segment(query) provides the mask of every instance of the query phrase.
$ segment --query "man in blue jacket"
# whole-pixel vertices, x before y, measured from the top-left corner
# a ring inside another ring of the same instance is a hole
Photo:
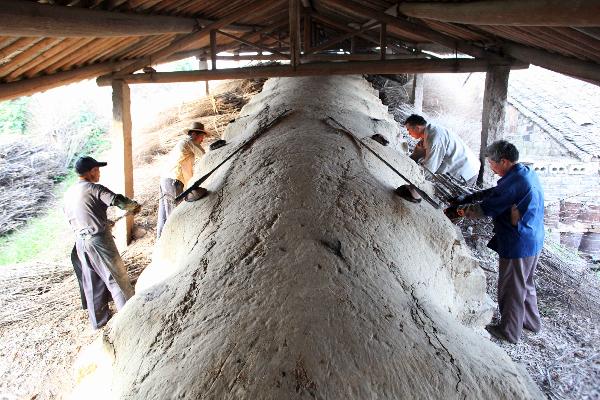
[[[492,336],[517,344],[523,328],[536,332],[541,329],[541,325],[534,282],[534,272],[543,246],[544,236],[544,194],[536,173],[530,168],[518,162],[519,154],[515,146],[507,141],[502,140],[492,143],[487,149],[488,161],[493,172],[500,176],[496,187],[454,200],[456,214],[470,218],[492,217],[494,224],[494,235],[487,246],[499,254],[498,302],[501,318],[498,325],[489,325],[485,327]]]

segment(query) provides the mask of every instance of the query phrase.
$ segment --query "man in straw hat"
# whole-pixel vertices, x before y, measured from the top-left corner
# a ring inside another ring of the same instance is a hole
[[[129,298],[133,296],[134,290],[129,280],[126,269],[111,234],[112,223],[108,220],[106,211],[109,206],[116,206],[128,212],[137,213],[141,207],[138,203],[122,195],[114,193],[104,186],[99,184],[100,167],[106,166],[107,162],[99,162],[91,157],[80,157],[75,164],[75,170],[79,176],[79,181],[67,190],[64,197],[64,211],[76,236],[75,253],[72,261],[77,275],[80,280],[80,287],[89,315],[93,328],[98,329],[107,323],[110,316],[108,302],[112,296],[117,309],[121,309]]]
[[[159,207],[157,225],[157,239],[160,238],[164,224],[175,207],[175,198],[182,193],[184,188],[188,183],[193,175],[195,159],[200,157],[205,153],[201,145],[207,134],[202,123],[198,122],[194,122],[191,128],[185,130],[186,137],[178,142],[168,155],[167,161],[162,170],[160,181],[160,188]]]

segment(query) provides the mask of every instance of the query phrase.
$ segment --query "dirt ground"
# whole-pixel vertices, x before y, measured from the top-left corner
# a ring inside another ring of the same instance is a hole
[[[0,399],[58,399],[67,397],[76,381],[71,368],[79,351],[102,333],[90,327],[86,311],[81,310],[77,284],[67,257],[61,262],[49,264],[42,261],[12,266],[0,269],[0,374]],[[522,363],[549,399],[600,399],[600,284],[585,262],[553,245],[548,245],[544,251],[537,274],[538,295],[544,330],[537,334],[526,333],[519,345],[497,342],[515,361]],[[157,186],[160,161],[176,133],[166,138],[157,134],[152,148],[137,148],[138,162],[134,172],[136,199],[146,204],[143,210],[136,218],[136,239],[122,256],[134,282],[151,260],[155,237],[156,212],[158,199]],[[462,228],[468,244],[486,272],[490,297],[495,298],[497,260],[494,254],[484,247],[490,233],[488,224],[471,225],[463,224]],[[227,111],[204,117],[219,131],[236,113],[228,108]],[[191,112],[176,121],[177,125],[184,125],[192,118],[198,117],[198,113]],[[160,132],[161,124],[157,123],[156,132]],[[66,231],[64,238],[72,238]]]

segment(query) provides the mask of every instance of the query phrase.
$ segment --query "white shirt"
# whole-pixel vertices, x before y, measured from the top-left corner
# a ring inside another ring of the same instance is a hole
[[[421,164],[431,172],[437,174],[442,174],[446,173],[458,179],[462,178],[466,181],[470,180],[478,174],[480,166],[480,162],[476,156],[460,138],[443,127],[431,124],[427,124],[425,131],[424,144],[426,154]]]

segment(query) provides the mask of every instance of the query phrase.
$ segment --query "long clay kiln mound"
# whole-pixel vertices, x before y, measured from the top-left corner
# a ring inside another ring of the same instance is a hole
[[[412,204],[395,197],[392,190],[404,181],[352,141],[321,121],[330,115],[374,146],[403,173],[422,184],[423,176],[402,151],[403,145],[397,138],[398,127],[367,82],[358,76],[297,79],[270,79],[225,133],[228,145],[207,155],[199,172],[209,170],[265,123],[287,108],[293,112],[216,172],[206,184],[211,193],[207,199],[180,205],[165,228],[151,267],[141,276],[137,294],[117,316],[105,339],[114,352],[112,391],[117,398],[160,399],[175,398],[198,399],[282,399],[305,398],[333,399],[534,398],[540,396],[528,377],[503,352],[486,338],[481,327],[490,320],[491,303],[485,294],[485,279],[448,220],[426,202]],[[368,137],[377,132],[392,140],[392,145],[385,148]]]

